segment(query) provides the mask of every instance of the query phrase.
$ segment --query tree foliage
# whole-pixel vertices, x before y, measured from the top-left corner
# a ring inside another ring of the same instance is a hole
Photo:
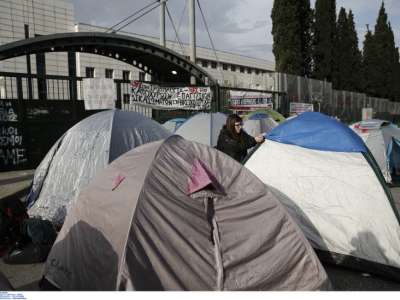
[[[334,56],[333,50],[335,41],[336,23],[336,0],[316,0],[314,13],[313,34],[313,51],[312,55],[313,59],[313,77],[320,80],[325,80],[331,81],[333,72]]]
[[[396,48],[393,31],[389,22],[384,3],[382,3],[373,33],[368,30],[364,41],[363,58],[363,71],[364,75],[363,80],[365,91],[375,96],[388,98],[400,101],[399,96],[400,96],[399,85],[400,81],[399,76],[400,68],[398,47]]]
[[[275,0],[271,14],[272,22],[273,48],[273,52],[275,57],[276,71],[303,76],[309,76],[311,69],[311,15],[310,0]]]

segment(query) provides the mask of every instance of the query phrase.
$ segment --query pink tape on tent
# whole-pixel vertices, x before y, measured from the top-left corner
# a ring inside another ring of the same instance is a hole
[[[113,183],[112,187],[113,185],[112,191],[114,191],[120,184],[125,178],[125,176],[121,174],[118,174],[114,180],[113,179]]]
[[[195,159],[192,165],[191,176],[188,183],[187,193],[190,195],[196,192],[201,190],[210,185],[216,190],[224,194],[223,189],[210,170],[209,171],[205,164],[198,159]]]
[[[368,129],[361,126],[361,124],[357,124],[353,127],[359,130],[363,133],[365,133],[369,131]]]

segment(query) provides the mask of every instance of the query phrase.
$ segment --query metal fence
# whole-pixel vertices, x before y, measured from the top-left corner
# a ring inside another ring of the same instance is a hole
[[[362,108],[373,108],[375,118],[380,118],[392,120],[399,118],[400,112],[400,103],[388,101],[388,99],[373,97],[366,94],[347,91],[334,90],[330,82],[281,73],[276,73],[276,81],[275,90],[285,94],[284,98],[286,102],[293,102],[314,103],[314,110],[322,112],[329,115],[338,117],[344,122],[349,123],[361,120]],[[283,111],[283,113],[288,114],[288,111]]]

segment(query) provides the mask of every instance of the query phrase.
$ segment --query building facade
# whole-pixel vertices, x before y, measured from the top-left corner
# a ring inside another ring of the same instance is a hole
[[[73,4],[68,0],[0,0],[0,45],[29,37],[65,32],[84,32],[95,31],[104,32],[106,28],[80,23],[75,24]],[[270,90],[274,90],[275,82],[274,63],[269,61],[249,57],[222,51],[217,51],[217,57],[212,49],[197,47],[197,58],[196,63],[203,68],[223,86],[235,88]],[[83,77],[101,77],[131,80],[151,80],[151,78],[133,66],[117,60],[98,55],[83,53],[77,53],[77,75]],[[31,71],[34,75],[43,62],[46,73],[52,75],[68,75],[67,53],[47,53],[43,55],[30,55]],[[0,72],[11,72],[28,73],[27,57],[18,57],[18,58],[0,61]],[[188,45],[180,46],[177,42],[167,41],[167,47],[187,57],[190,50]],[[159,44],[159,38],[140,35],[125,31],[118,34],[133,36]]]

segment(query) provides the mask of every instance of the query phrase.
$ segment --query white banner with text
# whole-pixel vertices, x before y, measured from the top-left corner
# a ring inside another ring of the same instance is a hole
[[[130,104],[133,104],[151,107],[151,108],[171,110],[173,109],[194,110],[207,110],[211,109],[212,93],[210,87],[163,87],[137,81],[131,81],[131,93]]]

